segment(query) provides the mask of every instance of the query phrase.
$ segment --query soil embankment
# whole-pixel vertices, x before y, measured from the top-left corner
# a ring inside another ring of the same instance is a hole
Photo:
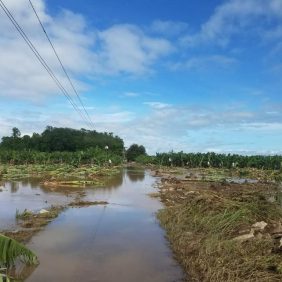
[[[184,170],[166,169],[155,171],[156,176],[162,177],[158,187],[161,200],[164,204],[164,209],[158,212],[158,217],[167,234],[169,240],[177,258],[184,268],[187,274],[187,281],[282,281],[282,210],[279,201],[281,186],[265,176],[265,172],[256,171],[257,179],[233,179],[229,177],[224,178],[222,171],[215,171],[211,175],[210,171]],[[216,175],[221,175],[220,180]]]

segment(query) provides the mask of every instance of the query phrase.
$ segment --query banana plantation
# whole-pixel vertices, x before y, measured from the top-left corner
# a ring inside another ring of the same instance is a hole
[[[278,170],[282,168],[282,156],[277,155],[271,156],[265,156],[261,155],[253,156],[246,156],[234,154],[227,154],[205,153],[196,153],[171,152],[167,153],[158,153],[154,156],[141,156],[136,160],[141,163],[146,164],[150,163],[158,165],[171,166],[181,166],[191,168],[206,168],[210,167],[219,168],[246,168],[269,169]]]

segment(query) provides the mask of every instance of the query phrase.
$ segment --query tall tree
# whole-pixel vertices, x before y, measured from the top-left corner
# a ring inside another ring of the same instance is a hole
[[[22,135],[21,134],[20,130],[16,127],[15,126],[12,130],[12,137],[14,138],[18,138]]]
[[[133,144],[127,149],[126,154],[127,160],[132,161],[136,160],[137,157],[141,155],[146,155],[146,150],[144,146],[143,145]]]

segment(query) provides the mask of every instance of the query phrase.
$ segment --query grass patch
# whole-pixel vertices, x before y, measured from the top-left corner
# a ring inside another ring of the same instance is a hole
[[[16,213],[16,219],[21,219],[23,220],[28,219],[33,216],[33,213],[30,211],[26,209],[22,212],[20,212],[17,208]]]
[[[110,204],[106,201],[76,201],[71,203],[70,202],[69,206],[74,207],[85,207],[95,205],[105,205]]]

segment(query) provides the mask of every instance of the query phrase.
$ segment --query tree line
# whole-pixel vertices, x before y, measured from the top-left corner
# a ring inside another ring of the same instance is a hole
[[[70,128],[60,128],[49,126],[40,134],[38,133],[33,133],[32,136],[27,135],[21,136],[20,130],[17,127],[13,128],[11,136],[2,137],[2,141],[0,144],[0,150],[28,151],[49,152],[69,152],[84,151],[90,148],[98,148],[103,149],[108,148],[112,152],[121,155],[125,144],[121,138],[110,133],[100,133],[94,130],[93,131],[84,129],[77,130]]]
[[[19,128],[13,127],[11,136],[2,137],[2,141],[0,144],[0,163],[5,164],[37,164],[60,163],[65,163],[74,165],[89,164],[101,165],[108,164],[119,164],[123,161],[124,147],[124,143],[121,138],[110,133],[101,133],[84,129],[79,130],[68,128],[60,128],[49,126],[41,133],[33,133],[31,136],[27,135],[22,136]]]
[[[25,164],[67,163],[77,165],[91,163],[100,165],[105,163],[120,164],[125,158],[129,161],[136,161],[143,164],[151,164],[169,166],[180,166],[194,168],[201,167],[205,168],[209,167],[220,168],[248,168],[271,169],[282,169],[282,155],[269,156],[261,155],[246,156],[235,154],[199,153],[170,152],[166,153],[158,153],[152,157],[146,154],[145,146],[133,144],[125,151],[124,147],[124,143],[121,138],[110,133],[101,133],[84,129],[79,130],[68,128],[60,128],[48,126],[42,133],[33,133],[32,136],[26,135],[22,136],[18,128],[13,128],[11,136],[3,137],[0,146],[0,163]]]

